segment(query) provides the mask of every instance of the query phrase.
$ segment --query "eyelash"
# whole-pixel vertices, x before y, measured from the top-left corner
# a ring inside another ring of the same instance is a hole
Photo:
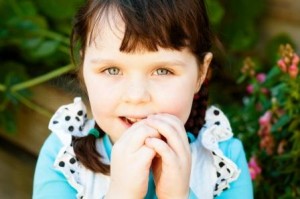
[[[106,69],[102,71],[105,73],[109,75],[119,75],[120,73],[120,69],[116,67],[108,67],[110,68],[106,68]],[[154,75],[159,75],[157,76],[165,75],[169,75],[173,74],[169,69],[165,68],[159,68],[154,71]],[[159,72],[163,72],[161,71],[165,72],[163,74],[159,74]]]

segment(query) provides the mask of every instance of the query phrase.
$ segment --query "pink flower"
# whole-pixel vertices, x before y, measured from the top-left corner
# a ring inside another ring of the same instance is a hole
[[[258,164],[255,156],[252,156],[248,164],[249,172],[250,170],[250,175],[252,180],[255,180],[258,175],[260,175],[261,171],[262,170]]]
[[[299,56],[296,54],[294,54],[292,61],[293,66],[294,65],[298,65],[299,61]]]
[[[256,78],[259,83],[263,83],[265,80],[266,79],[266,75],[264,73],[260,73],[258,74],[257,74]]]
[[[280,69],[284,72],[288,71],[287,70],[287,67],[283,59],[280,59],[277,63]]]
[[[288,71],[291,78],[296,78],[298,74],[299,70],[297,66],[298,65],[293,64],[289,67]]]
[[[250,94],[252,94],[254,92],[254,88],[253,85],[249,84],[246,88],[246,91]]]
[[[268,155],[272,155],[273,154],[274,146],[275,148],[274,137],[270,134],[263,136],[260,141],[260,148],[265,150]]]
[[[271,120],[272,115],[271,111],[267,111],[266,113],[265,111],[265,114],[259,118],[259,123],[261,126],[265,126],[269,124]]]

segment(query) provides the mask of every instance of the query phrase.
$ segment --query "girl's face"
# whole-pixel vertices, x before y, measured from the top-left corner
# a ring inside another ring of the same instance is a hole
[[[184,124],[187,120],[190,113],[194,94],[199,90],[204,79],[212,56],[211,53],[207,53],[200,71],[196,57],[186,49],[180,51],[160,48],[157,52],[141,51],[128,53],[119,51],[122,41],[124,33],[124,24],[120,21],[118,24],[114,18],[114,23],[107,23],[103,19],[99,31],[99,35],[92,37],[92,42],[86,46],[85,57],[83,64],[83,75],[90,103],[93,116],[99,126],[104,132],[108,134],[113,143],[117,141],[125,130],[129,128],[133,123],[147,117],[148,115],[160,113],[166,113],[176,115]]]

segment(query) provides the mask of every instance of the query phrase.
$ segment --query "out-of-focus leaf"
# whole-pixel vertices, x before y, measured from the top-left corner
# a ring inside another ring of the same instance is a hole
[[[215,0],[207,0],[206,2],[207,6],[207,10],[209,17],[210,21],[214,26],[218,26],[221,22],[222,18],[223,17],[225,12],[223,7],[220,2],[221,1]]]
[[[17,62],[9,61],[11,62],[2,62],[0,68],[0,83],[5,83],[7,74],[12,74],[10,75],[14,76],[18,77],[19,81],[14,81],[10,83],[10,85],[27,79],[28,77],[25,66]]]
[[[33,50],[31,55],[36,58],[41,58],[49,55],[54,53],[57,49],[59,45],[59,42],[55,41],[54,41],[48,40],[50,41],[45,41],[40,44],[37,48],[38,49]]]
[[[11,110],[5,110],[0,112],[0,126],[5,129],[8,133],[15,133],[17,129],[16,125],[15,110],[9,109]]]
[[[290,116],[286,115],[282,115],[284,116],[280,117],[278,121],[272,126],[271,131],[272,132],[274,132],[285,125],[289,122],[290,122],[290,118],[291,120]]]
[[[37,10],[35,6],[32,1],[28,0],[24,1],[24,0],[22,2],[22,0],[17,3],[17,4],[22,12],[22,15],[25,16],[35,16],[37,14]]]
[[[22,48],[27,49],[34,49],[38,48],[39,45],[43,42],[42,38],[38,37],[31,37],[33,38],[29,38],[23,41],[22,44]]]
[[[32,32],[32,31],[36,31],[40,29],[44,29],[48,27],[48,25],[44,17],[38,16],[29,16],[21,18],[17,17],[14,17],[9,20],[7,24],[9,30],[10,30],[16,35],[18,35],[22,37],[22,34],[25,35]]]
[[[40,10],[47,16],[54,20],[60,21],[59,20],[71,19],[74,15],[75,12],[83,2],[83,0],[63,0],[65,1],[57,0],[46,0],[48,1],[40,0],[36,0],[37,5],[38,5]]]

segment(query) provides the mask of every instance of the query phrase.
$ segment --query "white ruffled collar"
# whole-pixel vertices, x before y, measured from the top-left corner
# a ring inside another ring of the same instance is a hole
[[[192,168],[190,186],[193,192],[200,198],[213,198],[213,196],[220,195],[222,191],[230,187],[229,183],[237,179],[240,173],[235,163],[225,156],[219,147],[218,143],[230,139],[233,135],[228,119],[220,109],[213,106],[206,111],[205,124],[201,130],[198,137],[194,142],[190,144],[192,153]],[[71,145],[71,136],[83,137],[87,135],[90,129],[94,128],[96,121],[88,119],[85,105],[82,103],[81,98],[77,97],[72,104],[65,105],[59,108],[50,120],[49,129],[57,135],[64,145],[57,157],[55,162],[54,167],[63,173],[70,183],[78,192],[77,197],[84,196],[88,198],[94,198],[93,194],[87,196],[88,193],[96,193],[99,198],[99,192],[105,195],[105,190],[97,192],[91,191],[92,187],[86,188],[90,183],[86,176],[96,175],[103,186],[107,188],[109,184],[109,176],[95,174],[87,169],[77,161],[75,154]],[[109,158],[102,139],[97,142],[97,149],[104,157],[102,161],[109,164]],[[94,188],[99,190],[99,187]]]

